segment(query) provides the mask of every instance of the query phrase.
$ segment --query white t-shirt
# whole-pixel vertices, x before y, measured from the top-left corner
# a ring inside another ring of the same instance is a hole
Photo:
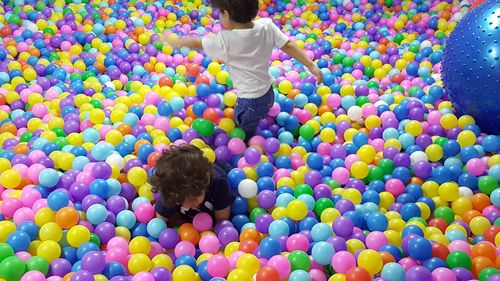
[[[271,55],[273,47],[281,48],[288,42],[289,38],[280,30],[275,25],[270,19],[264,18],[253,21],[254,27],[250,29],[244,29],[224,30],[215,35],[213,34],[207,35],[202,38],[202,45],[205,52],[211,58],[224,61],[232,78],[234,87],[238,93],[238,97],[253,99],[263,96],[269,89],[273,82],[272,78],[268,72],[269,66],[269,59]]]

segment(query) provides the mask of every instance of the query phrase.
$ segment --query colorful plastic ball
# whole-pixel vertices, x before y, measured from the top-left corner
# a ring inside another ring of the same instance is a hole
[[[390,281],[403,280],[405,279],[405,271],[403,267],[396,263],[392,262],[384,265],[380,276]]]
[[[256,182],[250,179],[243,179],[238,185],[238,192],[243,198],[247,198],[247,199],[255,197],[257,195],[258,189]]]
[[[432,256],[432,246],[430,242],[426,239],[424,238],[418,237],[410,240],[408,246],[409,255],[413,258],[417,260],[425,260]]]
[[[363,250],[359,255],[357,260],[358,262],[358,266],[365,269],[366,270],[372,275],[377,273],[381,271],[383,266],[383,261],[381,255],[377,252],[373,250]]]

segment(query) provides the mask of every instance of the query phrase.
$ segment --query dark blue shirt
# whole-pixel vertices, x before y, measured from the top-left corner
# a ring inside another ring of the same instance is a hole
[[[196,208],[192,209],[188,209],[178,205],[170,207],[164,204],[160,198],[155,205],[155,211],[160,215],[168,219],[169,217],[178,212],[188,217],[192,218],[197,214],[201,212],[205,212],[209,214],[213,217],[215,211],[222,210],[230,206],[234,200],[234,196],[229,186],[227,179],[227,175],[223,168],[217,165],[212,165],[212,175],[210,184],[206,191],[204,201]]]

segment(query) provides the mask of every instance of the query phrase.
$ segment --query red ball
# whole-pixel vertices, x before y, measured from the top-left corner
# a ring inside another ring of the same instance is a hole
[[[442,233],[445,233],[446,229],[448,226],[447,222],[443,219],[439,218],[434,218],[429,221],[428,226],[432,226],[437,228],[441,230]]]
[[[437,257],[443,260],[447,260],[446,259],[450,253],[450,250],[445,245],[435,242],[432,245],[432,255],[433,257]]]
[[[280,276],[277,270],[274,268],[270,266],[264,266],[257,272],[256,279],[258,281],[280,281]]]
[[[208,108],[204,110],[203,115],[202,117],[205,119],[210,121],[214,123],[218,123],[217,122],[219,118],[219,115],[215,108]]]
[[[173,85],[172,79],[171,78],[167,76],[164,76],[160,78],[158,82],[160,86],[167,86],[172,87]]]
[[[500,226],[494,225],[485,230],[485,231],[483,235],[486,241],[488,241],[494,244],[495,244],[495,239],[496,235],[500,232]]]
[[[196,78],[195,83],[196,85],[203,84],[210,85],[210,81],[209,77],[208,77],[205,75],[201,75]]]
[[[372,277],[367,270],[364,269],[359,267],[352,267],[346,274],[346,281],[371,281],[372,279]]]
[[[187,74],[192,77],[195,77],[199,75],[200,73],[201,67],[199,65],[192,63],[187,66]]]

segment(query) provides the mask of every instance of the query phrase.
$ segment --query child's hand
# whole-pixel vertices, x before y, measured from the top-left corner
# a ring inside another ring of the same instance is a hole
[[[174,33],[170,33],[166,32],[161,34],[160,35],[158,40],[164,44],[168,44],[174,47],[178,47],[179,41],[179,37]]]
[[[323,79],[323,75],[321,71],[317,65],[315,64],[313,64],[312,67],[308,68],[311,73],[317,78],[317,83],[318,85],[322,83]]]

